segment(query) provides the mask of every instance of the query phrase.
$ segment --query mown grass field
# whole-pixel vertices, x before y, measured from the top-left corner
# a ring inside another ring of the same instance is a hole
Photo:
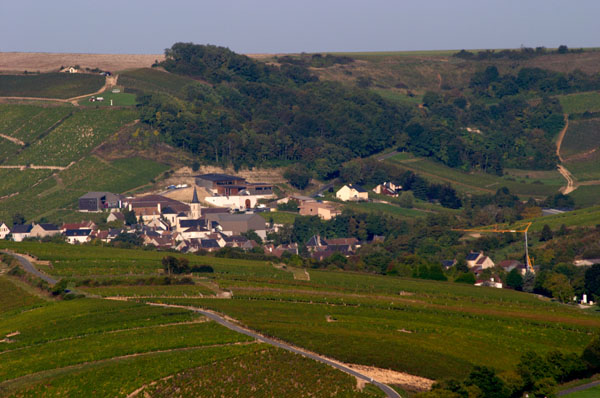
[[[424,158],[416,158],[403,154],[385,160],[401,167],[415,172],[433,182],[453,185],[456,190],[472,194],[493,193],[502,187],[508,187],[511,192],[524,197],[534,196],[543,197],[555,194],[564,183],[557,171],[553,171],[540,173],[536,171],[511,170],[507,176],[501,177],[481,172],[467,173]]]
[[[42,299],[30,294],[13,283],[11,281],[8,277],[0,275],[0,314],[7,313],[19,309],[40,306],[45,303]],[[0,340],[6,336],[0,333]]]
[[[380,213],[393,216],[412,219],[413,218],[424,217],[429,213],[415,209],[403,208],[397,205],[384,203],[366,202],[361,202],[357,203],[345,203],[344,207],[360,212],[375,213]]]
[[[600,92],[584,92],[573,94],[563,95],[557,96],[560,102],[564,112],[567,114],[572,114],[588,112],[596,112],[600,111]]]
[[[138,93],[143,92],[165,92],[176,95],[181,94],[181,90],[185,85],[195,82],[192,79],[169,73],[161,70],[145,68],[121,72],[119,76],[119,84],[124,86],[128,92]]]
[[[600,396],[600,386],[598,386],[582,391],[581,391],[565,395],[563,396],[566,398],[596,398]]]
[[[79,101],[79,105],[87,107],[99,107],[122,106],[135,106],[137,103],[136,99],[136,95],[131,93],[123,92],[123,88],[120,88],[120,93],[113,93],[112,90],[106,91],[96,96],[104,98],[103,102],[101,101],[89,102],[90,97],[85,98]],[[112,105],[110,104],[112,99]]]
[[[63,73],[46,73],[42,74],[22,75],[0,75],[0,96],[9,97],[29,97],[52,98],[66,99],[98,91],[105,84],[105,78],[97,74],[83,74],[79,73],[75,74]]]
[[[296,218],[301,216],[297,213],[288,212],[280,211],[273,211],[269,212],[265,212],[257,213],[261,216],[268,222],[272,219],[274,223],[279,224],[293,224]]]
[[[565,135],[561,148],[561,154],[563,158],[568,158],[574,155],[591,151],[600,147],[600,119],[590,119],[574,120],[569,122],[569,127]]]

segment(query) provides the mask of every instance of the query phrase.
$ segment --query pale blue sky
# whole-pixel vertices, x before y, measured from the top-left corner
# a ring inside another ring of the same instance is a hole
[[[0,51],[88,52],[93,53],[160,53],[176,41],[217,44],[244,53],[343,51],[373,51],[496,48],[514,48],[522,45],[554,47],[563,44],[573,47],[600,46],[600,0],[431,0],[427,1],[383,0],[307,0],[297,1],[275,0],[119,0],[55,0],[0,0]]]

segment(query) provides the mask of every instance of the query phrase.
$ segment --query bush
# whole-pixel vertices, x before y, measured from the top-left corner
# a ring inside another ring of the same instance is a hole
[[[459,283],[464,283],[472,285],[476,283],[476,279],[473,273],[469,272],[465,273],[462,273],[453,281]]]
[[[214,271],[213,267],[209,265],[203,265],[201,266],[195,266],[191,268],[191,272],[206,273],[213,273]]]

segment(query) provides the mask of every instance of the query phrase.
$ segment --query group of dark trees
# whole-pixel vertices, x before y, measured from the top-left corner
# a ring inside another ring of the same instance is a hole
[[[555,50],[549,50],[542,46],[534,48],[528,47],[524,47],[515,50],[511,49],[497,50],[486,50],[474,52],[465,50],[464,49],[452,55],[455,57],[470,60],[487,60],[500,59],[504,58],[514,60],[523,60],[550,54],[558,54],[579,53],[583,52],[583,49],[570,49],[565,45],[561,45]]]
[[[573,353],[566,354],[559,351],[552,351],[543,356],[531,351],[524,353],[516,367],[515,371],[500,377],[492,368],[476,366],[464,380],[450,379],[437,382],[430,392],[419,394],[420,398],[432,398],[436,397],[455,398],[481,397],[490,398],[508,398],[528,396],[540,398],[554,396],[556,385],[562,383],[582,377],[592,375],[600,370],[600,338],[596,337],[588,345],[580,355]]]
[[[315,177],[327,179],[338,176],[340,164],[350,159],[369,156],[391,146],[409,150],[419,156],[431,157],[449,166],[466,170],[477,169],[501,175],[504,168],[550,169],[557,163],[551,140],[564,124],[561,106],[556,100],[544,98],[536,103],[530,103],[515,95],[523,91],[535,91],[543,94],[586,89],[598,79],[575,71],[567,76],[536,68],[522,68],[516,76],[499,74],[494,65],[476,73],[471,80],[472,93],[448,92],[443,93],[429,92],[424,95],[422,109],[398,104],[384,99],[366,87],[347,86],[340,83],[321,81],[310,71],[309,66],[325,67],[338,63],[351,62],[349,58],[330,55],[318,55],[279,58],[278,66],[259,62],[221,47],[178,43],[166,51],[166,59],[160,65],[171,72],[197,79],[176,94],[156,93],[141,95],[139,101],[141,120],[160,133],[163,140],[192,152],[203,160],[238,167],[302,162]],[[490,105],[489,96],[500,98]],[[467,127],[475,128],[477,132],[467,131]],[[298,186],[304,186],[304,182],[298,179]]]

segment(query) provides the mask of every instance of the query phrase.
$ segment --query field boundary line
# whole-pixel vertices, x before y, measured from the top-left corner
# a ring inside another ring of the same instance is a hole
[[[122,332],[127,332],[131,331],[155,328],[176,326],[196,324],[199,324],[208,322],[208,319],[197,318],[198,320],[186,322],[153,325],[137,327],[125,329],[119,329],[113,330],[103,331],[96,333],[89,333],[81,335],[68,337],[59,339],[49,340],[21,347],[16,348],[11,350],[0,351],[0,356],[7,353],[18,351],[50,343],[67,341],[94,336],[114,334]]]
[[[108,358],[101,359],[94,361],[89,361],[57,368],[43,370],[0,382],[0,387],[11,384],[11,383],[33,377],[42,375],[46,373],[51,374],[54,372],[68,370],[112,361],[117,361],[130,358],[159,354],[184,351],[199,350],[210,348],[257,344],[257,341],[240,341],[242,342],[237,342],[197,346],[193,346],[151,351],[130,354]]]
[[[4,134],[0,134],[0,137],[12,142],[16,144],[21,146],[25,146],[25,143],[22,141],[18,139]]]
[[[333,367],[356,378],[374,385],[383,391],[388,398],[403,398],[396,391],[387,385],[379,382],[341,362],[273,338],[268,337],[256,331],[252,330],[240,325],[239,321],[227,316],[222,315],[213,311],[191,306],[173,305],[147,302],[146,304],[156,306],[187,309],[201,314],[221,325],[236,332],[246,335],[264,343],[268,344],[317,361]]]

